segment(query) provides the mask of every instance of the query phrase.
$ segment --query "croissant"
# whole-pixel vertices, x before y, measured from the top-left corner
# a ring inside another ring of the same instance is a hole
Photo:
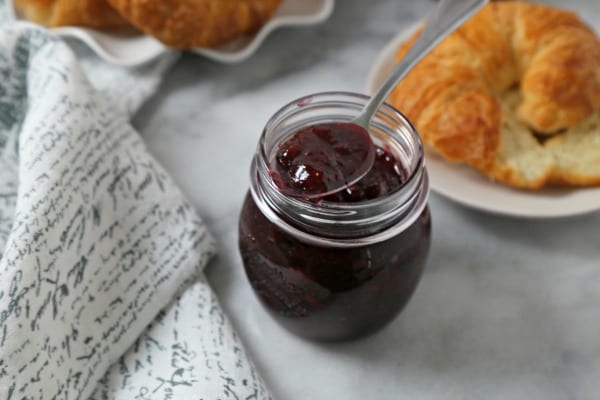
[[[491,178],[517,187],[538,188],[549,183],[580,185],[600,185],[600,126],[600,38],[572,12],[545,5],[520,2],[498,2],[489,4],[430,53],[392,92],[389,101],[400,110],[414,123],[424,142],[448,160],[471,165]],[[422,32],[418,32],[398,49],[397,59],[402,59]]]
[[[15,0],[15,4],[18,10],[28,19],[40,24],[52,27],[71,25],[82,26],[101,29],[118,28],[128,26],[128,23],[110,6],[106,0]]]
[[[121,0],[109,0],[110,4],[124,16],[132,25],[172,47],[184,49],[198,47],[208,47],[221,44],[257,30],[273,15],[282,0]]]

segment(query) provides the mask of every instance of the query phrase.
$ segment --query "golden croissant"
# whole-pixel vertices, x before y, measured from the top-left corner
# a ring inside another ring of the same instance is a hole
[[[117,10],[134,26],[144,32],[155,37],[170,46],[184,49],[198,47],[209,47],[227,42],[242,35],[252,33],[261,27],[273,15],[282,0],[127,0],[109,0],[110,4]]]
[[[120,16],[118,12],[111,7],[106,0],[15,0],[15,5],[26,18],[37,23],[52,27],[71,25],[88,27],[101,29],[110,28],[118,28],[128,26],[128,23]]]
[[[583,185],[600,185],[600,41],[596,34],[572,12],[545,5],[520,2],[500,2],[489,4],[430,53],[393,91],[390,101],[414,123],[426,144],[450,161],[465,163],[474,167],[493,179],[524,188],[538,188],[548,183]],[[397,58],[401,60],[418,37],[420,31],[399,48]]]

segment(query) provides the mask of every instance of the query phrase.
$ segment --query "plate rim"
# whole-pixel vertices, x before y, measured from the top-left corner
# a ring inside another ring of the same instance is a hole
[[[431,190],[437,194],[457,204],[482,212],[499,216],[526,219],[540,220],[543,219],[562,219],[579,216],[596,212],[600,210],[600,201],[596,204],[590,204],[586,207],[580,207],[576,209],[566,209],[562,210],[554,208],[549,210],[543,208],[534,213],[524,210],[511,210],[491,206],[474,201],[459,195],[452,191],[442,187],[435,185],[435,180],[431,179]],[[423,23],[420,21],[404,27],[390,40],[385,45],[379,52],[371,66],[366,80],[364,89],[367,94],[372,95],[378,87],[378,78],[382,73],[382,69],[392,61],[398,46],[416,32]],[[600,190],[600,187],[582,188],[569,188],[574,191],[593,190]],[[502,189],[513,190],[519,190],[508,186],[502,186]],[[486,182],[486,184],[495,184],[492,182]]]

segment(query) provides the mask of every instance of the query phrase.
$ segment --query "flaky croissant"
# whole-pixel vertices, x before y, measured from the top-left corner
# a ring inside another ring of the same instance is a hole
[[[40,24],[52,27],[71,25],[103,29],[108,28],[118,28],[125,27],[129,25],[119,14],[119,13],[110,6],[106,0],[14,0],[16,6],[23,15],[28,19]]]
[[[184,49],[215,46],[254,32],[270,19],[282,1],[280,0],[131,0],[107,0],[126,19],[134,26],[144,32],[155,37],[169,46]]]
[[[490,3],[473,18],[446,39],[399,84],[390,97],[390,101],[415,124],[425,142],[448,160],[469,164],[492,178],[520,187],[536,188],[550,182],[570,183],[580,185],[600,183],[600,166],[593,165],[575,172],[572,180],[564,170],[558,173],[557,158],[556,144],[539,142],[534,135],[551,135],[566,129],[574,130],[583,123],[590,127],[589,119],[597,118],[600,105],[600,39],[574,13],[550,6],[520,2]],[[418,37],[420,31],[399,49],[397,59],[403,58]],[[589,155],[589,164],[600,157],[600,144],[596,142],[593,154]]]

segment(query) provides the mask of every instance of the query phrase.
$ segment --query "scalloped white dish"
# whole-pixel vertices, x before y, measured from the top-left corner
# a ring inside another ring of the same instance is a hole
[[[519,190],[490,180],[480,173],[469,167],[448,162],[430,150],[426,150],[426,160],[430,178],[431,187],[433,191],[451,200],[468,207],[482,211],[500,215],[525,218],[554,218],[578,215],[600,210],[600,188],[547,188],[536,191]],[[415,32],[419,25],[415,25],[402,31],[386,45],[377,58],[368,77],[365,90],[368,94],[373,94],[395,66],[394,56],[397,48]]]
[[[255,34],[226,44],[217,48],[207,49],[195,49],[191,51],[220,63],[237,63],[245,60],[254,54],[269,34],[276,29],[280,27],[301,26],[317,24],[326,20],[331,14],[334,8],[335,0],[284,0],[272,19],[268,22]],[[78,39],[87,44],[99,57],[112,64],[131,67],[142,65],[171,50],[150,36],[139,34],[128,35],[108,33],[91,29],[76,27],[63,27],[50,29],[56,34],[63,37],[69,37]],[[18,20],[11,0],[6,0],[14,18]]]

